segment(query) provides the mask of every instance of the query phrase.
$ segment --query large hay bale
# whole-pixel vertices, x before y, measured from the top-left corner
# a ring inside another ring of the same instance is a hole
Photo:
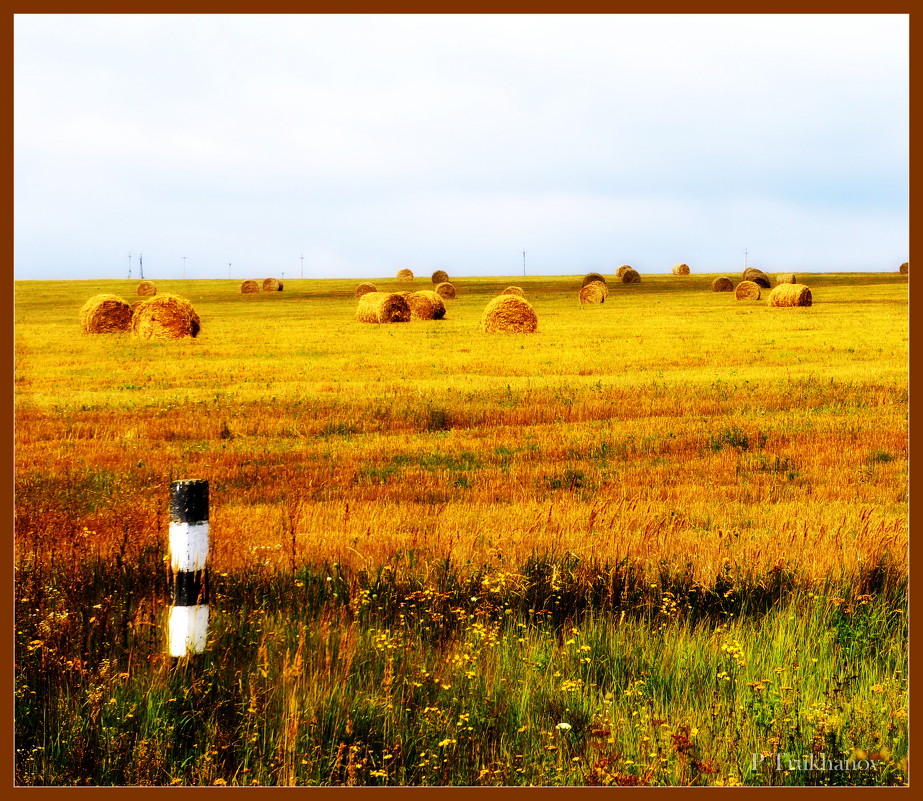
[[[798,283],[797,278],[795,274],[786,273],[784,274],[777,274],[775,277],[776,285],[785,284],[794,284]]]
[[[593,281],[582,287],[579,294],[580,304],[597,304],[604,303],[608,293],[606,285],[598,281]]]
[[[746,280],[739,283],[735,290],[735,295],[737,300],[760,300],[760,285],[753,281]]]
[[[262,289],[264,292],[283,291],[284,286],[282,282],[275,278],[266,278],[262,283]]]
[[[518,296],[524,299],[526,296],[524,291],[522,288],[515,286],[509,286],[502,291],[501,295],[511,295]]]
[[[599,282],[606,286],[607,286],[606,278],[598,273],[592,272],[584,276],[581,286],[584,287],[593,282]]]
[[[376,291],[363,294],[358,300],[357,311],[357,318],[358,322],[377,323],[392,323],[409,321],[411,317],[411,308],[403,294]]]
[[[716,277],[712,282],[712,287],[713,291],[717,292],[734,291],[734,285],[730,278],[724,277]]]
[[[397,279],[403,281],[411,281],[415,279],[413,273],[410,269],[404,268],[397,272]]]
[[[411,311],[411,320],[428,320],[441,319],[445,316],[446,310],[442,297],[432,290],[424,290],[422,291],[401,293],[406,299]]]
[[[621,275],[621,281],[624,283],[640,283],[640,276],[638,272],[631,268],[630,268]]]
[[[760,270],[755,268],[748,268],[743,272],[742,277],[744,281],[750,281],[755,283],[762,288],[766,288],[767,289],[771,287],[771,283],[767,275]]]
[[[241,285],[241,294],[251,294],[260,292],[260,286],[256,280],[244,280]]]
[[[363,282],[358,285],[355,291],[355,296],[358,298],[368,293],[378,291],[374,284],[367,282]]]
[[[450,281],[449,280],[449,276],[445,271],[441,270],[436,270],[432,275],[431,279],[433,284],[438,284]]]
[[[812,294],[810,289],[806,285],[795,283],[784,283],[777,286],[773,289],[769,296],[769,306],[776,307],[806,307],[812,305]]]
[[[909,262],[905,262],[900,265],[900,266],[899,270],[900,274],[908,274],[909,276]]]
[[[621,279],[627,271],[632,270],[631,266],[624,264],[617,269],[615,274],[617,278]]]
[[[137,295],[145,297],[155,296],[157,291],[155,285],[149,281],[142,281],[137,288]]]
[[[481,329],[486,333],[502,332],[521,333],[531,333],[537,331],[537,316],[532,306],[524,298],[514,294],[503,294],[492,299],[487,305],[482,315],[481,322]]]
[[[672,275],[690,275],[690,269],[686,263],[680,263],[673,266],[672,271]]]
[[[435,291],[444,299],[454,299],[456,296],[456,291],[454,285],[449,282],[444,282],[439,284],[435,287]]]
[[[146,300],[137,306],[132,317],[131,326],[132,333],[142,339],[177,339],[185,337],[196,337],[201,328],[200,318],[189,301],[177,295],[163,294]]]
[[[82,307],[79,314],[82,330],[87,334],[126,332],[130,330],[132,317],[132,306],[123,299],[113,294],[100,294],[90,298]]]

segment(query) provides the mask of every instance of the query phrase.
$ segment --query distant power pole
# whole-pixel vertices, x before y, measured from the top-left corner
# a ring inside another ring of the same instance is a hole
[[[129,266],[128,269],[128,279],[131,279],[132,275],[131,276],[132,271],[131,264],[131,254],[129,251],[128,258],[128,262]]]
[[[231,277],[231,263],[228,264],[229,270],[228,276],[229,274],[229,280]]]
[[[523,253],[523,274],[525,277],[526,273],[526,262],[525,258],[526,256],[526,252],[525,250],[521,253]]]
[[[748,251],[746,248],[744,252],[745,256],[745,269],[747,269],[747,265]]]
[[[140,279],[142,280],[144,279],[143,272],[143,254],[139,254],[139,265]]]
[[[301,264],[301,277],[303,280],[303,264],[304,256],[302,255],[300,256]]]
[[[183,262],[183,269],[182,278],[185,279],[186,265],[186,256],[182,256]]]

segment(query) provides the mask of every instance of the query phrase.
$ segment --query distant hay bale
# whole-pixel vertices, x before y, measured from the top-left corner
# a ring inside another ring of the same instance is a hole
[[[137,294],[140,296],[148,297],[156,295],[156,287],[151,281],[142,281],[137,288]]]
[[[441,270],[436,270],[432,275],[431,279],[433,284],[437,284],[444,283],[449,281],[449,276],[445,271]]]
[[[784,274],[779,274],[775,276],[775,280],[777,285],[782,284],[794,284],[798,283],[797,278],[795,274],[786,273]]]
[[[381,292],[376,291],[364,294],[358,299],[357,312],[357,318],[358,322],[377,323],[392,323],[409,321],[411,317],[411,309],[406,298],[400,293]]]
[[[734,291],[734,284],[728,277],[718,277],[712,280],[712,289],[716,292]]]
[[[640,283],[640,276],[638,272],[631,268],[629,268],[621,274],[621,281],[624,283]]]
[[[411,311],[410,320],[430,320],[441,319],[445,316],[446,310],[442,297],[434,291],[429,290],[401,293],[406,299]]]
[[[621,279],[627,271],[633,270],[629,265],[622,264],[617,270],[615,274],[617,278]]]
[[[397,272],[397,279],[403,281],[412,281],[414,278],[413,272],[410,269],[404,268]]]
[[[264,292],[283,291],[284,286],[282,282],[275,278],[266,278],[262,283],[262,289]]]
[[[492,299],[487,305],[482,315],[481,322],[481,329],[486,333],[504,332],[517,333],[531,333],[537,331],[537,316],[532,306],[524,298],[514,294],[502,294]]]
[[[524,299],[526,296],[524,291],[522,288],[515,286],[509,286],[502,291],[501,295],[511,295],[518,296]]]
[[[133,314],[131,324],[132,333],[142,339],[177,339],[185,337],[196,337],[202,328],[200,318],[189,301],[182,297],[170,294],[163,294],[149,299],[138,305]]]
[[[769,295],[769,306],[774,307],[807,307],[812,305],[812,294],[810,289],[806,285],[794,283],[784,283],[776,286]]]
[[[690,275],[690,269],[686,263],[680,263],[673,266],[672,271],[672,275]]]
[[[356,287],[355,294],[357,298],[362,296],[368,293],[377,291],[377,290],[374,284],[367,282],[363,282]]]
[[[449,282],[444,282],[439,284],[435,287],[435,291],[444,299],[454,299],[456,296],[456,291],[454,285]]]
[[[900,265],[900,266],[899,270],[900,274],[909,274],[909,262],[905,262]]]
[[[601,283],[605,286],[607,286],[606,278],[598,273],[592,272],[584,276],[581,287],[584,287],[591,283],[595,281]]]
[[[593,281],[582,287],[579,294],[580,304],[599,304],[604,303],[608,293],[607,287],[604,283],[597,281]]]
[[[113,294],[99,294],[86,301],[79,313],[81,325],[83,332],[93,334],[125,332],[130,330],[132,317],[132,306],[123,299]]]
[[[260,286],[256,280],[244,280],[241,285],[241,294],[251,294],[260,292]]]
[[[742,277],[744,281],[752,281],[762,288],[766,288],[767,289],[771,287],[771,283],[767,275],[759,269],[753,268],[748,268],[743,272]]]
[[[760,285],[753,281],[746,280],[739,283],[736,288],[735,293],[737,300],[760,300]]]

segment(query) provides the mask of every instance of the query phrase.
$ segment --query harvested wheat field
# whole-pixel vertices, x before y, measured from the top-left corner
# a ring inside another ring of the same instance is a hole
[[[375,285],[368,282],[364,282],[359,284],[356,288],[355,292],[355,296],[358,298],[366,294],[378,291]]]
[[[605,277],[599,273],[591,272],[584,276],[582,282],[581,287],[584,287],[589,284],[595,281],[604,284],[602,285],[607,285]]]
[[[359,322],[372,323],[391,323],[406,322],[411,319],[411,309],[406,298],[403,293],[393,293],[377,291],[363,294],[358,300],[356,318]]]
[[[501,293],[501,295],[513,295],[518,296],[522,298],[526,297],[525,291],[521,287],[515,286],[509,286],[504,289]]]
[[[594,281],[582,287],[579,294],[579,300],[581,304],[600,304],[604,302],[608,294],[608,290],[605,283]]]
[[[745,280],[739,283],[735,290],[736,300],[760,300],[761,288],[759,284],[753,281]]]
[[[79,314],[81,327],[84,332],[93,334],[125,332],[130,330],[132,315],[132,307],[123,299],[112,294],[99,294],[89,299],[81,309]]]
[[[680,263],[673,266],[672,271],[672,275],[690,275],[690,269],[688,265],[684,263]]]
[[[131,319],[131,330],[134,335],[143,340],[164,340],[179,339],[189,337],[194,338],[200,333],[201,323],[199,316],[189,301],[177,295],[165,293],[144,301],[136,307]]]
[[[794,284],[798,283],[796,275],[791,273],[784,273],[782,274],[777,274],[775,277],[776,285],[783,284]]]
[[[638,272],[631,268],[629,268],[622,273],[621,278],[622,283],[630,284],[635,283],[640,283],[640,276]]]
[[[157,292],[155,284],[149,281],[142,281],[137,288],[137,293],[139,296],[148,297],[156,295]]]
[[[537,330],[538,318],[531,304],[521,296],[514,294],[503,294],[492,299],[487,305],[482,315],[481,322],[481,330],[487,333],[501,332],[506,333],[531,333]]]
[[[414,275],[412,271],[407,268],[403,268],[398,271],[396,276],[398,280],[405,281],[410,281],[414,280]]]
[[[252,294],[260,292],[260,286],[256,280],[246,280],[241,283],[240,290],[242,294]]]
[[[444,282],[439,284],[435,287],[435,291],[444,299],[454,299],[456,296],[456,290],[454,285],[449,282]]]
[[[623,264],[617,269],[615,274],[617,278],[622,279],[626,272],[631,271],[633,268],[629,265]]]
[[[431,279],[433,284],[439,284],[444,283],[449,281],[449,277],[447,273],[443,270],[437,270],[432,273]]]
[[[742,272],[742,276],[743,280],[753,282],[762,288],[768,289],[771,288],[771,283],[769,277],[762,271],[756,268],[748,268]]]
[[[812,306],[813,299],[811,291],[807,286],[795,283],[784,283],[777,286],[773,289],[769,296],[769,306],[774,307],[805,307]]]
[[[712,282],[712,290],[715,292],[719,292],[734,291],[734,284],[732,280],[726,277],[715,277]]]
[[[262,288],[263,292],[268,292],[283,291],[284,287],[283,282],[275,278],[266,278],[262,283]]]
[[[401,293],[406,299],[411,311],[411,320],[439,320],[445,316],[446,310],[444,302],[441,296],[433,290],[423,290],[418,292]]]

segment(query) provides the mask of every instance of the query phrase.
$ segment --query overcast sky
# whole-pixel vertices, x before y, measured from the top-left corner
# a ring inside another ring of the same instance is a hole
[[[444,268],[451,276],[522,275],[537,275],[611,273],[624,262],[644,273],[663,273],[682,260],[695,272],[739,271],[745,262],[769,271],[895,271],[908,257],[909,15],[151,15],[19,15],[15,16],[15,278],[125,278],[143,253],[144,278],[182,278],[201,278],[300,277],[319,277],[384,278],[407,266],[420,276]]]

